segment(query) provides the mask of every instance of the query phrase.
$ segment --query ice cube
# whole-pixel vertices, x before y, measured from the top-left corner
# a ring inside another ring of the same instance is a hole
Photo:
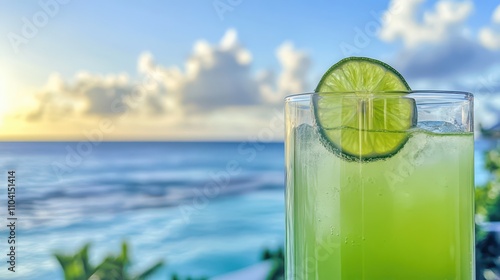
[[[447,133],[451,133],[464,132],[465,130],[464,128],[458,125],[449,122],[441,121],[422,121],[417,123],[417,128],[428,131],[436,133],[446,134]]]

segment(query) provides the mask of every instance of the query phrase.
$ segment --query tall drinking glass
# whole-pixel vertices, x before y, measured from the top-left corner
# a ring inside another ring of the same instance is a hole
[[[289,96],[285,99],[286,132],[286,279],[305,280],[423,280],[443,279],[465,280],[474,279],[473,166],[474,143],[473,130],[473,97],[469,92],[413,91],[409,92],[384,92],[371,94],[343,93],[312,93]],[[405,101],[414,107],[411,126],[404,130],[394,132],[387,123],[387,130],[372,131],[343,126],[345,122],[332,117],[333,123],[318,122],[318,115],[356,117],[369,128],[372,113],[384,116],[393,114],[383,104],[394,104]],[[378,147],[385,152],[383,156],[366,158],[348,153],[352,144],[359,154],[377,153]],[[392,139],[397,139],[394,149],[388,152]],[[317,108],[322,103],[331,105],[326,108]],[[357,110],[359,114],[350,114],[349,110]],[[347,108],[345,104],[356,104]]]

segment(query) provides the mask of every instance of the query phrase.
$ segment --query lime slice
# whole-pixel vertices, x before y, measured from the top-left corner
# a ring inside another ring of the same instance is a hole
[[[351,57],[342,60],[331,67],[323,76],[316,89],[317,94],[313,98],[314,111],[316,124],[322,136],[322,140],[327,147],[349,159],[359,161],[364,161],[385,158],[393,155],[399,151],[409,138],[408,130],[416,124],[416,108],[414,99],[406,97],[410,88],[401,75],[395,69],[384,63],[374,59],[359,57]]]

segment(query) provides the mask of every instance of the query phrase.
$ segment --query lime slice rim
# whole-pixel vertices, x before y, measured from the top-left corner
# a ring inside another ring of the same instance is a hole
[[[354,56],[350,57],[344,58],[334,64],[325,72],[315,88],[314,92],[319,92],[320,87],[324,82],[326,78],[327,80],[332,72],[339,68],[344,64],[348,63],[352,61],[357,62],[365,62],[380,66],[384,68],[388,71],[395,75],[402,83],[406,89],[406,90],[411,91],[411,88],[400,72],[391,66],[386,63],[379,60],[367,57],[361,57]],[[368,92],[373,92],[371,91],[365,91]]]

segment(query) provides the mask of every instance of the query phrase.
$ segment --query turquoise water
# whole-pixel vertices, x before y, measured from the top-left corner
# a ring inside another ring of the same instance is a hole
[[[91,255],[94,261],[101,260],[108,252],[118,252],[121,240],[128,240],[131,245],[131,254],[136,265],[131,269],[138,271],[162,258],[169,264],[153,279],[164,279],[174,271],[182,275],[211,276],[222,274],[259,262],[259,254],[263,247],[278,247],[284,240],[283,143],[215,143],[109,142],[90,147],[74,142],[51,143],[0,143],[0,175],[10,169],[16,169],[19,226],[17,240],[18,269],[16,274],[0,269],[0,279],[62,279],[62,274],[51,252],[73,252],[86,242],[92,242]],[[481,183],[489,178],[481,165],[482,151],[492,146],[492,142],[478,141],[476,145],[476,182]],[[0,188],[0,205],[6,205],[6,188]],[[0,241],[0,254],[7,253],[7,243]],[[0,219],[6,221],[5,211],[1,211]],[[2,236],[8,235],[2,227]]]

